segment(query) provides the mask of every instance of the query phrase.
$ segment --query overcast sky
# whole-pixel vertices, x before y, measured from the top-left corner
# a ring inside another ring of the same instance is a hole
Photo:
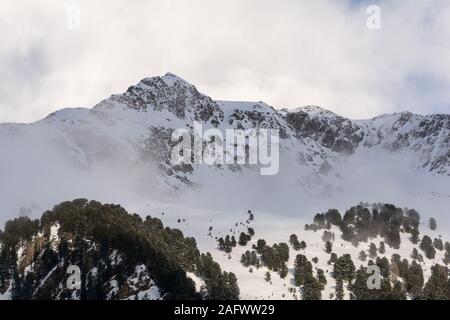
[[[130,1],[34,0],[0,1],[0,122],[33,122],[62,107],[79,106],[90,107],[113,93],[121,93],[144,77],[164,74],[169,71],[196,85],[199,90],[215,99],[264,101],[277,108],[292,108],[308,104],[320,105],[345,116],[356,118],[368,118],[379,114],[408,110],[422,114],[450,112],[450,0],[371,1],[355,0],[312,1],[286,0],[279,1],[251,0],[134,0]],[[369,4],[378,4],[381,9],[381,30],[370,30],[367,26]],[[77,7],[81,14],[77,28]]]

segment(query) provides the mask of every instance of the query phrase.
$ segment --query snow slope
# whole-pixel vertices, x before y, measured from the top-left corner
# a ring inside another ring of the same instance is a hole
[[[201,202],[204,207],[252,207],[284,214],[296,214],[296,204],[301,203],[306,209],[315,210],[340,205],[344,206],[361,201],[375,202],[392,201],[412,205],[430,205],[437,215],[446,216],[444,210],[450,198],[450,115],[421,116],[408,113],[385,115],[369,120],[349,120],[317,106],[307,106],[288,111],[275,109],[262,102],[216,101],[201,93],[191,84],[172,74],[160,77],[146,78],[122,94],[114,95],[92,108],[68,108],[57,111],[40,121],[29,124],[0,124],[0,149],[5,151],[0,159],[1,222],[11,217],[30,213],[34,215],[60,201],[80,197],[117,202],[139,201],[149,199],[188,204]],[[267,128],[280,129],[280,169],[278,175],[261,177],[257,166],[239,165],[175,167],[170,164],[170,136],[174,129],[192,127],[194,120],[202,123],[204,129],[215,127],[223,131],[227,129]]]
[[[315,213],[311,212],[306,212],[299,208],[299,215],[295,217],[280,216],[276,213],[260,211],[251,211],[254,216],[254,221],[248,222],[248,210],[243,208],[234,210],[217,210],[198,207],[180,207],[172,204],[154,203],[130,204],[129,209],[143,216],[149,215],[159,218],[168,226],[182,230],[185,235],[194,237],[197,241],[199,249],[204,252],[210,252],[223,269],[236,274],[241,292],[241,299],[302,299],[298,287],[294,286],[293,271],[296,254],[304,254],[310,261],[314,258],[318,257],[318,263],[313,265],[314,273],[319,269],[324,270],[327,281],[325,288],[322,292],[322,299],[332,299],[335,289],[335,281],[331,274],[333,269],[328,263],[330,256],[325,250],[325,244],[322,238],[323,230],[316,231],[304,231],[305,224],[310,224]],[[297,234],[299,241],[305,241],[308,247],[304,250],[296,251],[290,246],[288,266],[289,272],[285,279],[281,279],[278,274],[265,267],[259,269],[253,268],[253,272],[249,272],[249,268],[242,265],[240,261],[242,254],[248,250],[252,251],[252,245],[256,245],[258,239],[265,239],[268,245],[282,242],[289,243],[290,234]],[[357,270],[362,265],[367,266],[367,261],[363,262],[357,258],[359,253],[364,250],[368,254],[371,241],[378,247],[380,242],[384,241],[380,236],[356,247],[340,238],[341,233],[338,228],[332,227],[329,231],[334,232],[336,236],[333,242],[333,252],[340,256],[344,254],[350,254]],[[218,249],[217,237],[224,237],[228,235],[233,235],[238,239],[240,232],[246,232],[248,227],[252,227],[255,231],[255,235],[246,246],[236,246],[229,255]],[[378,253],[378,257],[385,257],[390,261],[393,254],[399,254],[401,258],[411,261],[410,255],[415,247],[424,256],[418,245],[413,245],[409,239],[409,235],[401,232],[401,244],[399,249],[394,249],[386,245],[386,252],[382,254]],[[420,227],[421,236],[428,235],[433,239],[441,236],[444,242],[450,240],[450,232],[440,225],[436,231],[430,231],[426,224],[422,223]],[[437,251],[436,256],[433,260],[425,258],[421,264],[426,280],[430,275],[432,266],[437,263],[443,265],[444,251]],[[264,278],[267,271],[271,272],[271,283],[266,282]],[[421,213],[422,221],[428,221],[427,216]],[[294,292],[290,292],[289,288],[294,288]],[[211,234],[208,233],[211,226]]]
[[[449,231],[450,186],[450,115],[418,115],[405,112],[363,120],[347,119],[317,106],[306,106],[291,110],[278,110],[262,102],[216,101],[201,93],[191,84],[171,73],[161,77],[146,78],[122,94],[114,95],[91,108],[69,108],[60,110],[37,122],[28,124],[0,124],[0,148],[3,152],[0,162],[0,223],[21,215],[39,216],[43,211],[64,200],[82,198],[118,203],[139,213],[156,215],[171,227],[177,227],[196,238],[200,249],[210,251],[223,267],[237,274],[244,298],[294,298],[288,291],[291,279],[281,280],[274,276],[272,286],[264,281],[264,268],[251,273],[238,262],[245,248],[235,248],[230,259],[216,248],[214,237],[225,233],[244,220],[246,209],[253,209],[256,218],[253,224],[257,233],[251,244],[261,237],[271,242],[287,242],[290,234],[295,233],[308,244],[307,255],[319,257],[318,268],[329,269],[320,233],[304,232],[303,227],[317,213],[332,208],[343,210],[362,201],[370,203],[383,202],[417,209],[425,220],[431,216],[438,218],[443,236]],[[173,130],[192,127],[194,121],[201,122],[204,128],[228,129],[269,128],[280,130],[280,172],[273,176],[260,176],[258,166],[239,165],[176,167],[170,163],[170,137]],[[336,240],[336,253],[350,251],[354,257],[362,250]],[[402,257],[411,252],[413,247],[407,246],[399,250]],[[331,293],[333,284],[330,280],[323,297]],[[212,239],[206,230],[213,225]],[[290,266],[295,255],[291,250]],[[428,271],[431,262],[425,261]]]

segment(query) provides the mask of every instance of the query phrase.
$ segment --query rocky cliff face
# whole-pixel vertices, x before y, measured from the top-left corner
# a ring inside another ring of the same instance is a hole
[[[311,140],[319,153],[329,153],[327,157],[332,158],[337,155],[343,157],[351,155],[357,148],[381,148],[391,152],[411,151],[417,155],[417,161],[412,164],[415,168],[422,168],[433,173],[449,175],[450,157],[450,115],[417,115],[407,112],[389,115],[384,115],[368,120],[353,120],[342,117],[317,106],[309,106],[298,108],[292,111],[279,111],[261,102],[236,102],[216,101],[198,92],[194,86],[170,73],[162,77],[146,78],[136,85],[131,87],[124,93],[105,100],[94,108],[101,110],[120,107],[146,112],[168,112],[188,126],[195,120],[224,129],[268,128],[279,129],[281,138],[296,144],[305,144],[305,140]],[[162,127],[171,126],[164,123],[160,123]]]

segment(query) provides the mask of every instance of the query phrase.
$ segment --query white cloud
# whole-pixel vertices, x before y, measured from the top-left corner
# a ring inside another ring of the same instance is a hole
[[[447,0],[381,1],[382,27],[380,31],[367,30],[367,4],[354,5],[349,1],[304,1],[234,0],[226,1],[194,0],[110,1],[102,3],[82,0],[63,1],[57,0],[16,1],[2,3],[0,14],[0,75],[0,121],[34,121],[63,106],[91,106],[113,93],[121,92],[144,77],[172,72],[195,84],[200,90],[216,99],[262,100],[277,107],[293,107],[306,104],[321,105],[346,116],[361,118],[408,109],[418,113],[448,112],[450,103],[450,22],[450,4]],[[81,9],[81,30],[71,30],[67,26],[67,6],[79,5]]]

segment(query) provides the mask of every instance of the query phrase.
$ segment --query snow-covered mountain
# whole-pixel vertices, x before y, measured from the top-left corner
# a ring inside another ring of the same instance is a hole
[[[19,216],[40,217],[44,211],[63,201],[82,198],[121,204],[131,212],[137,212],[141,217],[158,215],[164,224],[195,238],[200,252],[210,252],[223,269],[236,274],[243,298],[299,298],[298,290],[292,286],[294,261],[298,253],[304,253],[308,259],[319,258],[314,264],[314,273],[323,270],[327,281],[322,296],[329,299],[335,291],[336,283],[331,271],[330,254],[324,251],[323,231],[304,230],[304,225],[311,222],[314,214],[336,208],[342,212],[362,201],[368,203],[393,203],[398,206],[418,209],[424,222],[432,216],[439,219],[439,231],[429,231],[423,222],[420,226],[421,236],[427,234],[434,239],[448,239],[450,196],[450,115],[417,115],[406,112],[381,116],[366,120],[350,120],[318,106],[307,106],[294,109],[276,109],[262,102],[216,101],[201,93],[191,84],[172,74],[160,77],[146,78],[123,93],[111,96],[91,108],[69,108],[56,111],[40,121],[28,124],[0,124],[0,178],[0,223]],[[261,176],[258,165],[173,165],[170,158],[173,145],[171,137],[173,131],[180,128],[192,129],[194,121],[202,123],[204,130],[215,127],[219,130],[261,128],[279,129],[280,135],[280,171],[274,176]],[[41,220],[43,230],[38,230],[20,245],[15,246],[22,272],[36,272],[39,276],[35,290],[39,291],[39,281],[65,282],[64,270],[56,265],[66,266],[61,259],[42,267],[41,257],[63,255],[52,243],[61,239],[72,241],[70,229],[52,233],[53,228],[63,222],[50,215],[53,221]],[[274,274],[270,283],[264,280],[266,267],[251,270],[241,265],[241,256],[261,239],[266,239],[269,245],[288,241],[289,235],[295,233],[308,247],[303,251],[290,249],[288,277],[278,279]],[[163,296],[163,288],[153,283],[162,280],[151,276],[142,260],[124,265],[115,265],[113,269],[128,268],[120,285],[114,275],[106,274],[103,280],[108,293],[119,292],[119,298],[133,298],[147,293],[151,299]],[[364,263],[357,262],[360,251],[369,251],[369,242],[360,243],[358,248],[341,238],[339,226],[333,225],[329,229],[337,235],[332,244],[337,255],[350,254],[358,267]],[[230,254],[217,249],[217,238],[248,232],[248,227],[254,228],[256,234],[247,245],[237,245]],[[391,258],[392,253],[408,259],[413,249],[420,251],[419,244],[411,242],[406,229],[400,229],[402,243],[399,248],[388,248],[377,256]],[[428,279],[433,266],[447,258],[447,249],[438,251],[435,259],[422,259],[421,265]],[[86,240],[95,261],[113,261],[116,257],[113,246],[107,260],[99,258],[95,241],[98,233],[94,233]],[[196,287],[202,280],[195,266],[180,265],[186,277],[192,278]],[[369,240],[379,246],[383,238],[377,235]],[[8,288],[2,288],[0,297],[10,298]],[[249,223],[248,213],[250,208],[257,219]],[[66,293],[53,291],[45,293],[53,297]],[[36,243],[42,246],[41,251],[33,252]],[[133,224],[133,232],[142,228]]]
[[[190,201],[229,206],[231,197],[235,206],[257,205],[288,211],[293,210],[292,199],[306,203],[315,202],[321,204],[328,198],[330,203],[343,202],[347,206],[359,201],[393,201],[404,196],[446,199],[449,197],[450,155],[450,115],[419,115],[408,113],[384,115],[368,120],[350,120],[319,107],[308,106],[290,110],[278,110],[262,102],[216,101],[201,93],[192,85],[169,72],[164,76],[144,79],[121,94],[113,95],[91,108],[70,108],[57,111],[37,122],[29,124],[0,124],[0,148],[5,151],[0,161],[2,208],[8,216],[40,206],[45,208],[69,198],[82,197],[112,201],[123,200],[125,196]],[[177,128],[192,128],[194,121],[201,122],[204,128],[229,129],[265,128],[280,129],[280,169],[277,175],[263,178],[255,166],[243,165],[171,165],[170,154],[173,145],[170,141],[171,133]],[[372,194],[372,199],[361,199],[358,181],[373,179],[372,185],[366,184],[364,194]],[[323,211],[331,205],[323,205]]]

